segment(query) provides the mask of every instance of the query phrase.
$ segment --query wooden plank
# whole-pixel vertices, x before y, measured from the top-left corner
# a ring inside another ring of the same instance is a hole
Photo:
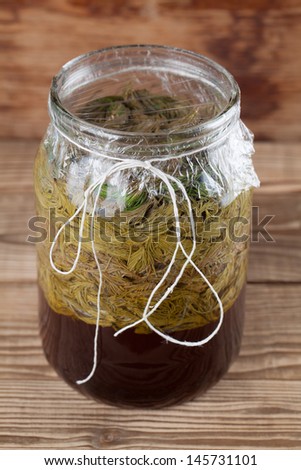
[[[301,284],[289,285],[282,284],[274,285],[262,284],[248,284],[247,292],[245,331],[241,353],[239,359],[232,367],[228,377],[232,379],[240,379],[251,380],[264,379],[301,380],[301,356],[300,352],[301,342],[300,306],[301,296]]]
[[[118,0],[112,2],[80,1],[47,1],[42,8],[39,1],[18,1],[14,0],[3,9],[2,42],[2,53],[0,59],[0,67],[2,74],[0,92],[1,111],[5,114],[0,129],[0,136],[31,138],[43,136],[47,123],[47,97],[51,78],[66,61],[86,51],[119,44],[142,43],[169,44],[199,52],[218,61],[233,73],[241,87],[243,100],[243,116],[246,122],[261,140],[300,140],[301,109],[299,105],[301,94],[300,72],[301,68],[301,56],[295,53],[301,45],[301,6],[298,0],[278,1],[266,0],[246,1],[243,10],[240,2],[223,1],[214,9],[205,8],[200,0],[182,0],[178,2],[133,0],[129,2]]]
[[[268,186],[282,185],[283,191],[290,191],[292,187],[301,183],[301,164],[300,157],[301,147],[300,143],[260,142],[255,137],[255,147],[254,164],[260,180],[261,182],[260,193],[268,191]]]
[[[253,202],[253,218],[252,237],[250,247],[249,273],[248,278],[250,282],[301,282],[301,191],[300,185],[297,186],[298,190],[293,191],[289,191],[290,186],[285,184],[282,191],[278,191],[280,186],[274,185],[268,186],[273,190],[268,193],[264,193],[264,185],[259,191],[255,192]],[[268,221],[270,216],[274,218],[265,227],[265,231],[261,233],[261,228],[258,226],[262,220]]]
[[[36,281],[37,277],[36,268],[36,256],[35,247],[31,245],[24,246],[24,240],[22,244],[17,244],[7,241],[0,243],[0,259],[1,271],[0,282],[8,283],[9,282],[21,282]]]
[[[158,411],[144,410],[122,410],[91,402],[73,392],[62,383],[48,383],[30,380],[25,383],[5,380],[0,383],[0,409],[2,418],[0,424],[0,448],[5,449],[113,449],[217,449],[299,449],[301,434],[300,414],[301,410],[301,393],[300,382],[267,381],[235,382],[225,380],[204,397],[180,406]]]
[[[248,281],[253,283],[264,282],[288,282],[286,283],[294,282],[296,283],[301,281],[300,270],[301,253],[300,250],[300,235],[293,237],[283,237],[277,236],[277,241],[275,245],[269,244],[262,240],[256,245],[252,243],[250,253],[248,277]]]
[[[175,9],[180,11],[190,9],[200,10],[207,9],[212,9],[212,1],[208,0],[142,0],[128,0],[124,3],[123,0],[103,0],[100,2],[97,0],[74,0],[71,2],[67,0],[44,0],[42,6],[39,0],[11,0],[2,8],[13,15],[17,15],[22,8],[34,7],[38,6],[47,11],[63,12],[73,15],[79,15],[86,16],[92,13],[106,16],[130,14],[136,13],[137,15],[142,16],[153,11],[158,14]],[[300,0],[244,0],[243,4],[243,8],[247,10],[291,9],[301,6]],[[242,4],[240,0],[218,0],[214,2],[214,8],[218,9],[233,10],[237,10],[241,8]],[[8,19],[8,13],[2,16]]]
[[[182,405],[162,410],[123,410],[90,401],[78,394],[59,379],[47,364],[43,356],[37,329],[37,316],[36,287],[32,284],[11,284],[7,286],[0,285],[0,415],[0,448],[45,449],[130,449],[257,448],[299,448],[301,436],[301,346],[300,339],[301,327],[299,319],[301,286],[250,285],[247,290],[247,315],[241,355],[224,379],[205,395]]]
[[[28,191],[32,193],[33,189],[33,170],[34,158],[37,152],[38,146],[39,145],[38,141],[24,140],[0,140],[0,173],[1,177],[0,182],[0,191],[2,196],[4,192],[10,193],[18,191],[28,192]]]

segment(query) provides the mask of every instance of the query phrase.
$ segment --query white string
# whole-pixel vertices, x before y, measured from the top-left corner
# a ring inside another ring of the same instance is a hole
[[[97,297],[97,315],[95,329],[94,344],[93,366],[89,375],[85,379],[75,381],[79,385],[85,383],[90,380],[93,376],[95,372],[97,365],[97,349],[99,329],[100,317],[100,299],[102,283],[102,273],[101,269],[96,252],[95,248],[94,235],[94,220],[97,203],[100,195],[101,189],[100,185],[95,199],[92,213],[91,218],[91,227],[90,234],[92,250],[99,274],[99,283]]]
[[[134,168],[145,168],[160,179],[166,186],[169,192],[173,206],[173,211],[177,241],[176,246],[169,264],[161,279],[150,294],[141,319],[126,326],[116,332],[114,336],[117,336],[128,329],[134,327],[144,321],[149,327],[153,331],[167,341],[177,344],[190,347],[200,346],[211,340],[218,332],[222,324],[224,316],[223,305],[217,293],[207,278],[192,260],[196,247],[196,237],[195,226],[191,202],[184,186],[178,179],[165,173],[152,165],[150,161],[125,160],[115,164],[104,173],[102,177],[88,187],[84,194],[84,200],[73,215],[59,229],[54,239],[49,253],[50,263],[53,269],[60,274],[65,275],[69,275],[75,270],[80,256],[85,220],[87,212],[88,201],[94,191],[97,190],[91,217],[92,222],[91,231],[91,244],[94,257],[99,274],[99,282],[97,298],[97,315],[94,339],[94,347],[93,366],[88,376],[81,380],[76,381],[78,385],[88,382],[94,375],[97,365],[97,348],[99,331],[100,315],[100,304],[102,281],[102,273],[95,248],[94,235],[93,231],[95,214],[98,201],[102,187],[107,178],[116,172]],[[219,322],[213,331],[205,338],[199,341],[194,342],[178,340],[166,334],[159,330],[150,322],[149,318],[158,308],[166,298],[170,295],[181,278],[186,268],[190,264],[197,271],[209,287],[216,299],[219,306],[220,312]],[[82,210],[82,217],[80,225],[78,246],[75,259],[70,269],[67,272],[57,268],[53,260],[53,253],[57,240],[64,229]],[[181,241],[181,226],[175,190],[170,182],[174,182],[181,191],[187,203],[188,207],[193,243],[192,248],[188,255]],[[178,275],[171,286],[167,288],[164,294],[149,311],[151,302],[155,294],[165,281],[170,273],[180,248],[186,259]]]

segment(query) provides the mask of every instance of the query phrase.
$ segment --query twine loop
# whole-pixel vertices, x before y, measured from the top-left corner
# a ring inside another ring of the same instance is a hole
[[[175,229],[177,241],[171,260],[161,279],[152,291],[145,306],[141,319],[138,320],[118,330],[114,335],[116,337],[125,331],[136,326],[142,322],[145,322],[151,330],[169,342],[188,347],[192,347],[201,346],[209,342],[218,332],[223,322],[224,314],[223,306],[220,298],[215,289],[203,273],[196,265],[192,259],[194,253],[196,248],[196,233],[193,212],[191,202],[184,186],[177,178],[164,172],[153,165],[150,161],[130,160],[119,160],[110,168],[95,182],[90,185],[84,193],[84,200],[70,218],[61,226],[56,234],[50,249],[49,256],[51,267],[58,273],[62,275],[69,275],[75,270],[81,253],[83,234],[89,200],[96,190],[97,191],[91,215],[91,244],[94,258],[99,274],[99,281],[97,299],[97,315],[94,338],[94,346],[93,365],[91,371],[87,377],[81,380],[75,381],[79,385],[88,382],[94,375],[97,365],[97,350],[99,331],[101,299],[102,277],[102,271],[97,256],[93,234],[96,209],[102,188],[107,178],[118,172],[130,169],[141,168],[151,172],[153,176],[158,178],[164,183],[168,190],[173,204],[173,214],[175,222]],[[218,323],[213,331],[207,337],[195,342],[185,341],[181,341],[174,338],[157,329],[150,321],[150,317],[158,308],[167,297],[171,294],[181,278],[188,265],[191,265],[198,273],[202,279],[207,285],[216,299],[219,306],[220,314]],[[63,271],[56,266],[53,258],[53,254],[56,243],[65,227],[71,223],[70,222],[82,212],[79,233],[79,237],[76,256],[71,267],[68,271]],[[192,237],[192,248],[188,254],[181,241],[181,229],[179,213],[175,190],[173,184],[180,190],[184,198],[187,203]],[[170,273],[176,259],[177,254],[180,249],[186,259],[179,273],[171,286],[167,288],[165,292],[152,308],[151,303],[155,294],[165,281]]]

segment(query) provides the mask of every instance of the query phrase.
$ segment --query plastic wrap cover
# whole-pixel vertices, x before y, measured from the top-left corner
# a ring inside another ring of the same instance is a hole
[[[205,149],[186,156],[179,155],[155,159],[151,164],[164,172],[178,178],[186,188],[188,193],[200,198],[204,193],[217,201],[223,206],[230,204],[242,191],[259,186],[259,181],[253,166],[252,157],[254,152],[253,143],[253,136],[240,119],[224,139],[220,140],[217,145],[212,145]],[[79,148],[50,126],[46,140],[46,144],[54,178],[65,178],[67,194],[72,203],[76,206],[82,202],[85,189],[90,185],[97,182],[102,176],[119,161],[128,161],[127,156],[115,153],[120,158],[114,159],[105,156],[105,148],[98,152],[83,148]],[[106,196],[100,200],[99,211],[104,210],[106,215],[112,216],[115,210],[122,211],[129,210],[128,201],[135,196],[143,198],[152,197],[166,194],[166,186],[147,169],[135,168],[135,159],[133,159],[133,168],[113,173],[106,182]]]

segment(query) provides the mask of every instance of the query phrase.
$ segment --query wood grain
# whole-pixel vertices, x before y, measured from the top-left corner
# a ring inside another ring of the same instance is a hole
[[[225,379],[205,396],[188,404],[165,410],[163,416],[161,411],[139,411],[117,410],[104,405],[89,402],[72,391],[60,381],[54,381],[46,384],[42,381],[32,380],[21,383],[16,380],[3,380],[0,385],[0,409],[2,418],[0,425],[0,448],[11,449],[151,449],[299,449],[301,433],[300,418],[301,407],[300,381],[290,382],[279,380],[268,381],[256,380],[250,382],[238,381],[234,382]],[[7,406],[7,397],[10,393],[10,407]]]
[[[35,246],[26,243],[28,218],[34,213],[32,178],[33,159],[38,145],[38,141],[2,140],[0,144],[0,410],[0,449],[217,449],[300,449],[301,435],[301,249],[301,179],[300,162],[301,143],[258,143],[255,164],[263,186],[254,194],[254,205],[259,205],[260,219],[269,213],[275,215],[268,227],[275,241],[267,243],[261,237],[258,242],[251,242],[249,281],[247,288],[247,311],[244,337],[240,356],[223,380],[205,395],[185,404],[160,411],[119,409],[87,400],[60,380],[44,359],[38,332]]]
[[[51,371],[43,355],[37,329],[37,305],[35,284],[12,284],[8,287],[0,284],[0,294],[2,301],[0,308],[0,377],[0,448],[47,449],[149,449],[272,448],[299,448],[301,436],[301,328],[299,319],[301,286],[267,286],[263,284],[247,286],[247,314],[244,339],[240,357],[223,380],[204,396],[183,405],[160,411],[122,410],[102,404],[96,404],[86,399],[70,388]]]
[[[301,55],[296,53],[301,46],[301,2],[297,0],[248,0],[243,2],[224,0],[214,3],[200,0],[149,0],[145,2],[141,0],[85,1],[81,0],[13,1],[4,3],[1,13],[2,22],[0,68],[0,111],[3,115],[0,130],[0,137],[40,138],[44,132],[48,118],[46,107],[48,91],[52,77],[66,61],[87,51],[120,44],[141,43],[167,44],[192,50],[209,56],[228,68],[235,76],[242,89],[242,100],[243,118],[260,140],[291,141],[300,141],[301,100]]]
[[[44,0],[42,8],[48,11],[62,11],[70,14],[75,14],[88,15],[92,13],[100,13],[103,15],[112,15],[121,14],[127,12],[130,14],[134,12],[142,15],[151,9],[160,14],[175,8],[179,10],[192,9],[199,10],[212,9],[212,1],[207,0],[125,0],[63,0]],[[300,0],[244,0],[243,5],[244,9],[253,10],[280,9],[287,9],[299,7],[301,6]],[[14,12],[17,13],[23,8],[37,6],[41,6],[40,0],[12,0],[4,1],[4,9]],[[214,2],[214,7],[218,9],[232,10],[236,10],[242,7],[241,0],[218,0]]]

